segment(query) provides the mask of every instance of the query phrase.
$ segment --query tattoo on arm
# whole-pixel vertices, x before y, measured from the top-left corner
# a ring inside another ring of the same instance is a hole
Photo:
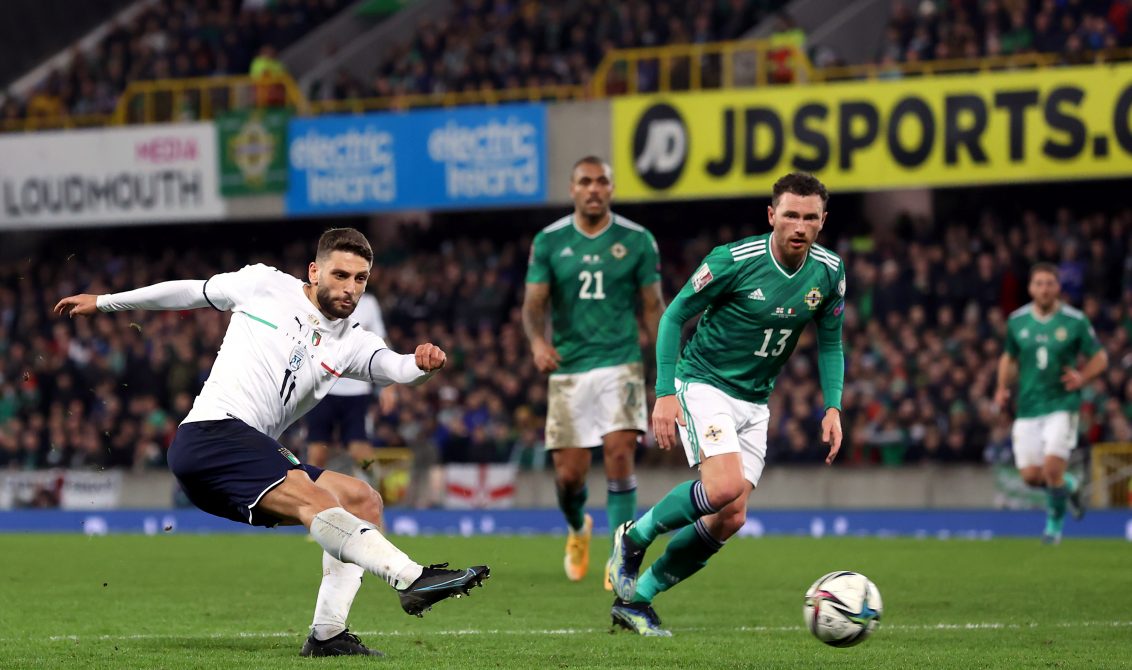
[[[549,283],[527,283],[521,312],[524,331],[528,341],[546,338],[547,316],[549,310],[550,296]]]
[[[657,337],[659,322],[665,308],[660,282],[656,282],[641,288],[642,308],[642,315],[645,327],[651,342],[655,345]]]

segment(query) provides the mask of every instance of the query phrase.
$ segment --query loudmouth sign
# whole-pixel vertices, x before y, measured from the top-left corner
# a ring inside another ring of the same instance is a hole
[[[208,124],[181,124],[136,128],[40,133],[0,138],[0,228],[25,228],[219,219],[226,211],[218,192],[215,130]]]

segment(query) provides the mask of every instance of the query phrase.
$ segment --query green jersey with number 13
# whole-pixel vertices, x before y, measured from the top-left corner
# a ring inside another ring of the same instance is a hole
[[[676,377],[683,381],[707,383],[743,401],[766,403],[773,388],[775,379],[794,350],[807,323],[815,320],[819,329],[826,329],[839,341],[843,316],[846,285],[844,265],[836,254],[815,243],[800,268],[790,273],[777,262],[769,248],[772,235],[764,234],[715,248],[705,259],[672,304],[679,305],[681,322],[699,312],[703,313],[693,336],[684,349],[676,368]],[[658,378],[658,393],[666,391]]]

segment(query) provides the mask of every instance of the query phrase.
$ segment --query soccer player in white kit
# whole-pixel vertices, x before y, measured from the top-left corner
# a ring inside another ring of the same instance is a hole
[[[413,354],[400,355],[387,348],[384,341],[351,318],[368,279],[374,255],[367,239],[355,229],[341,227],[323,233],[306,282],[262,264],[202,280],[169,281],[121,293],[100,295],[83,294],[62,298],[54,312],[72,317],[127,310],[179,310],[208,307],[234,312],[214,365],[193,407],[179,427],[168,454],[170,468],[191,501],[205,512],[251,525],[266,526],[302,524],[323,548],[323,577],[310,634],[300,653],[304,656],[382,655],[366,647],[346,627],[346,618],[365,570],[382,578],[397,590],[404,611],[419,616],[441,599],[466,594],[490,574],[487,565],[447,571],[445,563],[426,567],[413,561],[382,535],[382,497],[362,480],[302,463],[277,440],[285,429],[319,402],[342,376],[380,384],[424,382],[445,364],[446,353],[431,343],[420,344]]]

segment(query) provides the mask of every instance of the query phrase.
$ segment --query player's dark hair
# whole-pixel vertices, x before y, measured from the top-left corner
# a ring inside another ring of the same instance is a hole
[[[1060,281],[1060,273],[1057,266],[1048,262],[1038,262],[1031,267],[1030,274],[1030,279],[1032,280],[1034,276],[1040,273],[1047,273],[1053,276],[1055,280]]]
[[[587,164],[591,165],[595,165],[607,170],[612,174],[612,169],[607,162],[598,156],[594,155],[587,155],[576,161],[571,170],[571,181],[573,180],[574,174],[579,166]]]
[[[352,253],[364,258],[367,262],[372,263],[373,259],[373,252],[371,246],[365,236],[355,228],[333,228],[325,231],[321,236],[318,243],[316,255],[316,260],[325,260],[334,251],[340,251]]]
[[[819,195],[824,209],[828,202],[829,194],[823,183],[811,174],[802,172],[793,172],[782,177],[775,182],[772,191],[772,206],[776,208],[782,194],[789,193],[799,196]]]

